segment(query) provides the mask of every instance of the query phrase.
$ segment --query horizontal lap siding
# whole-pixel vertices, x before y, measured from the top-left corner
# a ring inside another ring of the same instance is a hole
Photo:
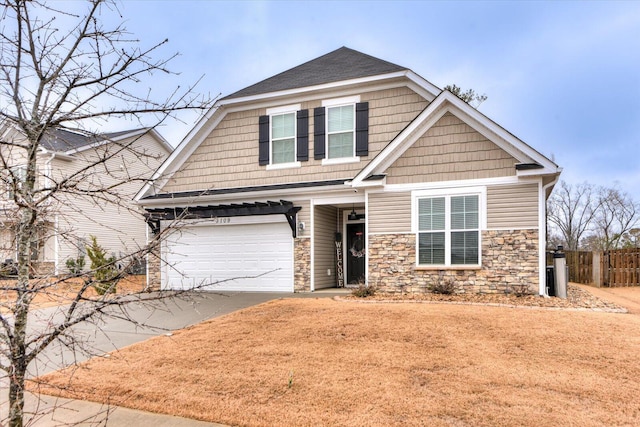
[[[433,126],[387,170],[387,184],[400,184],[426,182],[433,182],[489,178],[515,175],[515,166],[516,160],[510,155],[452,114],[447,113]]]
[[[297,214],[297,218],[298,224],[304,221],[305,225],[305,230],[297,232],[299,237],[310,237],[312,230],[311,218],[310,213],[310,203],[309,199],[304,201],[295,201],[293,206],[301,207]]]
[[[264,108],[232,113],[228,114],[165,185],[161,192],[172,192],[265,185],[288,183],[352,178],[428,105],[427,101],[406,87],[365,93],[361,95],[361,102],[369,102],[369,155],[361,158],[361,162],[349,164],[322,166],[321,160],[314,160],[313,143],[314,122],[311,116],[309,122],[309,161],[304,161],[301,168],[296,168],[267,171],[265,166],[258,166],[258,118],[267,112]],[[321,106],[322,99],[301,103],[301,108],[312,112],[313,108]]]
[[[487,188],[487,223],[488,229],[515,229],[538,228],[538,183],[530,183],[532,184],[518,185],[492,186]]]
[[[314,283],[315,289],[320,289],[330,287],[334,287],[336,283],[335,276],[335,260],[334,256],[335,248],[335,234],[337,230],[337,209],[330,206],[316,206],[314,213],[314,239],[313,243],[314,259]],[[327,274],[327,270],[331,270],[331,275]]]
[[[411,232],[411,192],[406,192],[394,193],[373,193],[368,196],[368,219],[369,233],[402,233]]]
[[[132,253],[145,245],[147,225],[140,209],[132,200],[140,188],[142,179],[149,178],[168,154],[153,137],[146,135],[135,141],[135,150],[125,150],[120,154],[93,168],[82,181],[84,186],[93,183],[104,186],[115,183],[130,177],[132,181],[113,189],[114,194],[98,200],[73,194],[61,195],[61,203],[58,207],[59,249],[58,259],[61,268],[65,269],[65,259],[78,256],[78,240],[88,242],[90,235],[96,235],[99,244],[109,253],[121,254]],[[97,151],[103,151],[99,148],[76,154],[73,161],[54,160],[52,166],[57,180],[71,175],[95,161]]]

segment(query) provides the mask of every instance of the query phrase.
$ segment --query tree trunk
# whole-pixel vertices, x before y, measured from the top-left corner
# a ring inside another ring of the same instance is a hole
[[[26,370],[26,364],[13,360],[13,370],[10,375],[9,398],[9,427],[23,427],[24,411],[24,390]]]
[[[33,296],[30,290],[29,280],[31,265],[31,244],[34,238],[34,225],[36,217],[34,211],[29,208],[21,208],[20,223],[17,230],[18,262],[17,293],[15,305],[13,310],[14,322],[14,328],[13,335],[10,339],[11,357],[11,371],[9,377],[10,384],[9,389],[9,427],[22,427],[24,420],[24,397],[26,373],[29,360],[26,347],[28,315]]]

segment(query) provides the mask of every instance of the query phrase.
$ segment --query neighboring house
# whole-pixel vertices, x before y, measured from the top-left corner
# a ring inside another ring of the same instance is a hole
[[[59,192],[46,203],[46,214],[41,218],[38,241],[33,243],[31,258],[36,271],[42,274],[61,274],[67,272],[66,261],[84,254],[90,235],[95,235],[100,245],[117,256],[130,253],[145,245],[147,230],[144,218],[133,198],[147,180],[172,151],[172,147],[154,129],[137,129],[94,136],[75,131],[56,129],[48,132],[42,139],[38,153],[38,188],[45,189],[66,181],[72,189]],[[4,184],[0,193],[0,261],[16,260],[15,222],[15,206],[5,170],[3,178]],[[1,156],[18,178],[25,168],[24,150],[4,144],[0,148]],[[0,129],[0,136],[4,142],[21,142],[25,136],[14,126],[5,122]],[[110,188],[109,194],[94,193],[95,189]]]
[[[423,291],[440,280],[454,280],[460,292],[505,292],[515,285],[528,284],[535,293],[545,293],[545,202],[561,172],[556,164],[449,92],[441,90],[409,69],[344,47],[220,99],[158,170],[155,181],[138,193],[137,200],[148,212],[149,224],[155,233],[165,232],[177,217],[182,225],[161,245],[161,257],[149,261],[150,280],[166,288],[179,288],[227,280],[208,289],[267,291],[308,291],[363,282],[391,291]]]

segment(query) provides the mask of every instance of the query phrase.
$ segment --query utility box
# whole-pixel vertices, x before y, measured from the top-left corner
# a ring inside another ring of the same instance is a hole
[[[549,266],[546,266],[546,281],[547,295],[550,296],[554,296],[556,295],[555,290],[555,276],[553,264]]]
[[[561,298],[566,299],[567,297],[568,275],[566,261],[566,256],[561,245],[555,250],[553,254],[554,285],[555,291],[555,296]]]

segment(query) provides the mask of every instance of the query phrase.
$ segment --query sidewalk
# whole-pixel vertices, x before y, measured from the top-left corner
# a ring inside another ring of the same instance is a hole
[[[40,401],[36,395],[28,395],[26,402],[26,410],[32,413],[36,410],[40,414],[37,419],[24,423],[34,427],[56,427],[69,425],[80,426],[136,426],[143,427],[147,426],[154,427],[224,427],[220,424],[204,422],[184,418],[157,414],[120,407],[110,407],[100,404],[91,402],[65,399],[48,396],[40,396]]]

